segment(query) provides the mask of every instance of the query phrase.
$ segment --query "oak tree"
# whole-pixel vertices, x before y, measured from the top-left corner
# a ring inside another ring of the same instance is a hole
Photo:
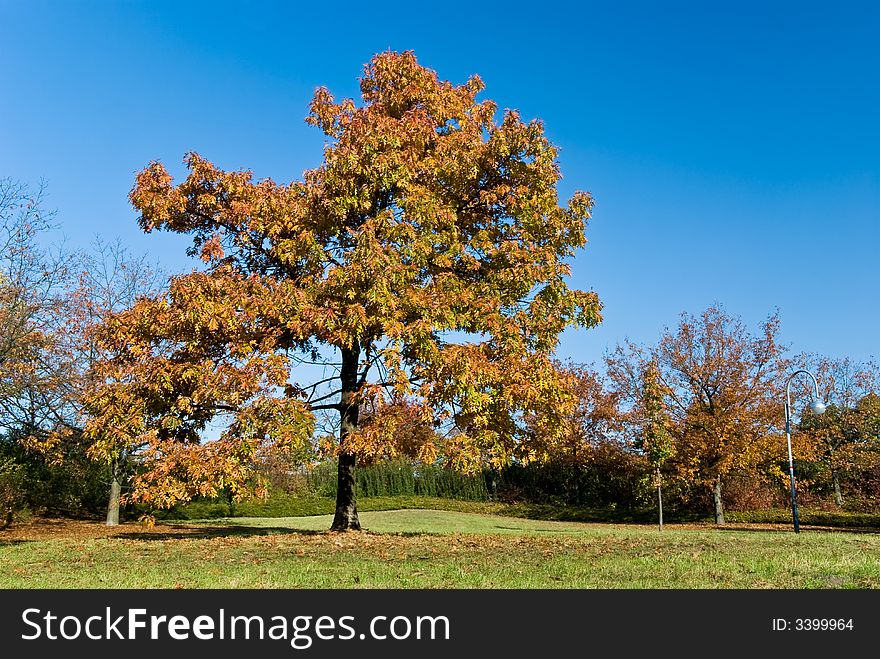
[[[162,506],[227,487],[238,493],[251,476],[254,457],[268,446],[297,446],[310,442],[317,415],[333,413],[338,426],[338,494],[333,530],[359,529],[353,473],[358,455],[395,454],[471,469],[485,460],[501,464],[516,456],[524,460],[539,458],[545,449],[523,432],[525,415],[536,414],[549,435],[564,432],[566,411],[573,403],[551,358],[561,331],[570,326],[590,327],[601,320],[597,295],[568,288],[569,258],[582,245],[593,201],[582,191],[560,204],[557,153],[538,120],[526,122],[510,109],[499,118],[495,103],[475,98],[484,85],[476,76],[456,86],[419,64],[411,51],[373,56],[360,79],[361,99],[336,101],[327,89],[316,90],[307,120],[326,134],[323,163],[289,184],[257,179],[248,171],[225,171],[194,152],[186,157],[188,177],[176,184],[164,166],[156,161],[139,174],[130,197],[144,231],[165,230],[192,235],[192,254],[202,257],[206,268],[173,278],[166,293],[139,303],[108,321],[102,338],[115,357],[101,364],[102,385],[92,395],[90,431],[99,451],[145,442],[145,470],[134,483],[134,498]],[[439,431],[419,433],[398,447],[396,427],[418,421]],[[225,414],[227,424],[217,441],[200,442],[206,427]]]

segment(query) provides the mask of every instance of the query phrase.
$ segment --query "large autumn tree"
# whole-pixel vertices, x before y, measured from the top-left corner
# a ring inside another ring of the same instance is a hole
[[[173,278],[168,291],[115,316],[105,327],[104,342],[115,357],[101,365],[103,384],[91,398],[93,451],[111,453],[126,445],[145,443],[146,470],[134,483],[134,497],[163,506],[222,486],[236,492],[248,477],[248,466],[266,446],[290,446],[309,441],[318,414],[335,413],[338,427],[338,491],[333,530],[359,529],[353,473],[358,454],[406,454],[425,461],[440,459],[455,467],[540,457],[543,449],[524,432],[524,419],[533,415],[560,434],[573,399],[551,360],[560,332],[570,325],[589,327],[600,321],[597,295],[568,288],[569,257],[584,244],[592,198],[578,191],[562,206],[556,189],[560,176],[556,152],[539,121],[524,122],[514,110],[499,118],[495,103],[475,100],[484,85],[477,76],[458,86],[441,80],[408,52],[375,55],[360,78],[361,99],[336,101],[323,87],[315,93],[307,120],[326,134],[323,164],[288,185],[253,178],[251,172],[222,170],[198,154],[187,155],[188,178],[176,185],[162,163],[153,163],[140,173],[130,197],[145,231],[165,230],[192,235],[192,251],[206,262],[205,270]],[[397,426],[415,417],[443,432],[420,433],[427,440],[394,447]],[[218,441],[199,442],[205,428],[223,414],[227,424]]]

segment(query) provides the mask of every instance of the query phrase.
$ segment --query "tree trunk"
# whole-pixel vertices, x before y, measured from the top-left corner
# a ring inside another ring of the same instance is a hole
[[[119,524],[119,510],[120,504],[121,486],[118,475],[118,463],[114,460],[111,466],[111,481],[109,495],[109,502],[106,523],[107,526],[115,526]]]
[[[842,507],[844,503],[840,486],[839,475],[837,469],[833,469],[831,471],[835,502],[838,507]]]
[[[358,425],[358,404],[352,400],[357,390],[358,371],[360,347],[355,343],[351,349],[342,348],[340,418],[340,431],[339,440],[342,451],[339,456],[338,465],[338,480],[335,516],[331,527],[333,531],[361,530],[356,505],[355,477],[354,472],[357,457],[352,453],[345,451],[345,440],[348,435],[356,430]]]
[[[663,515],[662,494],[661,477],[660,470],[661,469],[657,468],[656,473],[657,490],[658,498],[658,526],[660,531],[662,531],[664,526]]]
[[[725,524],[724,512],[722,498],[722,480],[720,475],[716,477],[714,489],[714,501],[715,523],[719,525]]]

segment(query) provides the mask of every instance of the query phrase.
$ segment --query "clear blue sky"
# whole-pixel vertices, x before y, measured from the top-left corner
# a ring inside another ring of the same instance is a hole
[[[587,248],[574,262],[574,285],[595,289],[604,300],[606,321],[600,329],[565,334],[562,354],[584,361],[597,360],[622,337],[649,342],[683,310],[697,312],[718,300],[753,325],[779,306],[783,339],[796,349],[862,358],[879,354],[880,138],[880,11],[874,3],[580,3],[570,6],[554,3],[310,3],[303,9],[292,3],[44,3],[0,0],[0,174],[33,183],[44,177],[70,244],[84,245],[96,235],[124,238],[136,252],[150,251],[169,271],[192,267],[182,254],[188,240],[166,235],[141,235],[126,199],[136,171],[158,158],[180,174],[182,154],[193,149],[226,168],[252,168],[257,176],[289,181],[320,162],[322,135],[302,122],[314,87],[326,84],[337,96],[354,95],[362,65],[376,51],[411,49],[442,77],[459,83],[475,72],[488,84],[483,96],[545,122],[550,138],[560,147],[564,198],[577,188],[591,190],[597,202]]]

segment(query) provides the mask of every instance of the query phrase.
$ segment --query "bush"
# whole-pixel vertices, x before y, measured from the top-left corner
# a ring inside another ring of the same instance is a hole
[[[305,494],[309,492],[309,483],[303,457],[297,454],[292,454],[288,451],[273,452],[265,457],[258,464],[258,471],[265,479],[271,492],[283,492],[289,494]]]
[[[25,509],[24,476],[24,471],[20,465],[12,459],[7,457],[0,457],[0,528],[5,528],[9,526],[20,512]]]
[[[875,529],[880,528],[880,515],[868,513],[856,513],[841,511],[830,511],[799,508],[799,520],[802,525],[808,525],[849,528],[864,528]],[[782,524],[788,525],[793,523],[792,512],[790,508],[774,508],[770,509],[732,512],[728,516],[729,521],[733,522],[750,523]]]
[[[497,499],[509,502],[525,502],[541,504],[565,504],[598,508],[615,508],[634,510],[651,504],[652,493],[649,476],[650,471],[647,462],[641,457],[612,444],[603,444],[591,450],[582,462],[553,462],[542,464],[532,463],[528,465],[514,464],[495,472],[489,471],[486,475],[490,490]]]
[[[75,442],[66,448],[59,464],[51,462],[44,456],[36,452],[26,450],[19,442],[15,434],[0,436],[0,461],[7,461],[19,465],[15,479],[21,502],[20,506],[41,514],[55,514],[65,516],[90,516],[100,514],[106,511],[109,484],[108,468],[89,459]]]
[[[725,511],[731,512],[777,508],[785,508],[788,500],[788,481],[781,482],[763,474],[752,471],[734,471],[724,477],[723,484],[723,500]],[[704,509],[712,510],[711,491],[711,485],[705,485],[702,504]],[[799,483],[800,494],[807,496],[806,481]]]

